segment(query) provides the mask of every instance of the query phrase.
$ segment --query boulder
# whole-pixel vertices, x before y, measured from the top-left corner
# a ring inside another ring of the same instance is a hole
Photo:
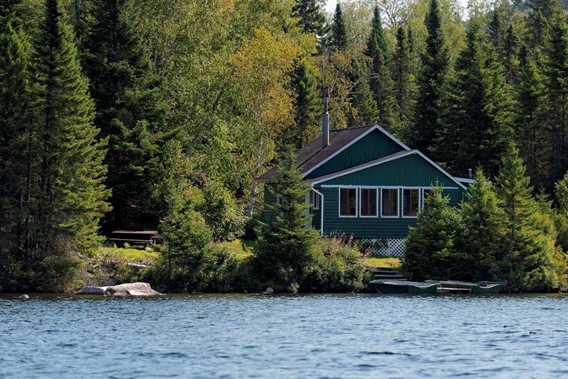
[[[149,283],[138,282],[136,283],[126,283],[118,285],[112,286],[102,286],[104,287],[89,286],[81,288],[78,292],[78,294],[94,295],[109,296],[135,296],[139,297],[154,296],[160,295],[162,294],[151,288]]]
[[[31,299],[30,298],[30,296],[26,294],[23,294],[19,296],[18,299],[25,300]]]
[[[265,291],[264,290],[263,294],[268,295],[274,294],[274,289],[270,287],[267,287]]]

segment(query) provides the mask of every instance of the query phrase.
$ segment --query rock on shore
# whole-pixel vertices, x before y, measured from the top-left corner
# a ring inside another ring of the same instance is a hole
[[[150,283],[139,282],[135,283],[128,283],[112,286],[104,286],[100,287],[94,286],[88,286],[81,288],[78,292],[78,294],[90,295],[113,296],[135,296],[142,297],[162,295],[150,287]]]

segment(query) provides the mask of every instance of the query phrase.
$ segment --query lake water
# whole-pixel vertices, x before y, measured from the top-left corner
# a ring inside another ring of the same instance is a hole
[[[483,378],[568,378],[568,298],[559,296],[433,297],[351,295],[292,296],[201,296],[195,295],[154,299],[114,299],[36,298],[26,301],[0,298],[0,377],[69,378],[133,378],[156,377],[213,378],[449,378],[460,377]]]

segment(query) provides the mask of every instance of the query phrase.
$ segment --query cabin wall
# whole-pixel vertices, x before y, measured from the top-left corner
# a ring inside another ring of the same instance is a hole
[[[348,148],[306,176],[306,179],[314,178],[322,176],[371,161],[386,156],[391,155],[400,151],[404,150],[402,147],[378,130],[374,130],[370,134],[358,141]]]

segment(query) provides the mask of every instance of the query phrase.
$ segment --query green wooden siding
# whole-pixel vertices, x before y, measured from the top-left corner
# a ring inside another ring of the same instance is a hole
[[[333,179],[319,184],[332,185],[367,185],[374,186],[378,185],[385,186],[427,186],[438,185],[446,187],[458,187],[458,184],[451,180],[426,160],[416,154],[414,154],[391,161],[350,174]]]
[[[340,218],[338,215],[339,199],[339,192],[338,187],[326,187],[318,189],[324,194],[324,235],[349,235],[359,239],[402,239],[406,238],[410,227],[416,225],[416,218],[381,218],[380,215],[376,218]],[[452,204],[455,205],[461,201],[463,194],[462,190],[445,189],[443,194],[448,196]],[[399,191],[399,197],[402,197],[402,191]]]
[[[370,134],[358,141],[348,148],[306,176],[307,179],[319,177],[348,168],[352,167],[404,150],[404,149],[388,137],[378,130],[374,130]]]

